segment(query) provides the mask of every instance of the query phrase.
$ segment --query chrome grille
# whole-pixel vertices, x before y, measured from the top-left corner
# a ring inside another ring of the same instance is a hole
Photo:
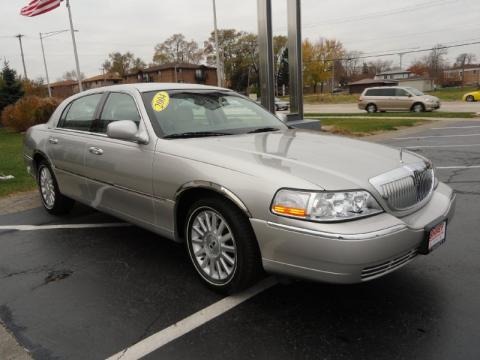
[[[389,207],[393,210],[399,211],[408,209],[422,202],[429,197],[433,189],[434,183],[434,172],[430,164],[423,163],[417,164],[410,164],[381,175],[369,180],[387,202]]]
[[[413,249],[399,256],[378,264],[364,268],[361,274],[361,278],[363,281],[370,280],[385,274],[399,268],[407,263],[413,259],[417,254],[417,249]]]

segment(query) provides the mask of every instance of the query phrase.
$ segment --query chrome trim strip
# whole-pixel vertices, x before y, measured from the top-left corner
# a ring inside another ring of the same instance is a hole
[[[339,273],[335,272],[327,271],[311,268],[301,266],[282,262],[274,260],[263,258],[262,257],[262,262],[267,262],[278,264],[284,266],[292,267],[303,270],[318,272],[327,274],[343,276],[348,276],[352,274],[348,273]]]
[[[186,190],[193,188],[201,188],[210,189],[220,193],[224,195],[238,206],[239,206],[241,210],[245,212],[248,217],[251,218],[251,214],[246,206],[237,195],[227,188],[226,188],[221,185],[211,182],[199,180],[195,180],[184,184],[176,191],[175,198],[176,199]]]
[[[368,240],[378,238],[378,237],[392,235],[408,228],[406,225],[396,225],[388,228],[366,233],[352,234],[341,234],[314,230],[287,225],[267,221],[267,225],[275,228],[283,230],[296,232],[308,235],[318,236],[330,239],[341,240]]]

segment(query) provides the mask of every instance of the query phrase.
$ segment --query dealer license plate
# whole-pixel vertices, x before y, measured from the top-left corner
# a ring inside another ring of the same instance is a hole
[[[446,238],[446,221],[443,221],[431,229],[428,236],[428,248],[429,252],[432,251],[439,246],[445,242]]]

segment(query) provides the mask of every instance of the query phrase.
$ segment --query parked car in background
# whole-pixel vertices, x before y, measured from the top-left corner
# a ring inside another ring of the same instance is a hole
[[[365,89],[360,96],[358,100],[358,105],[359,109],[372,113],[379,111],[411,111],[416,112],[431,111],[440,108],[441,104],[439,98],[430,95],[426,95],[417,89],[410,87],[405,87],[394,86],[390,87],[373,87]]]
[[[480,90],[478,90],[476,91],[470,92],[463,95],[463,100],[469,102],[480,101]]]
[[[279,98],[275,97],[275,110],[277,111],[281,111],[288,110],[289,108],[289,102],[287,101],[282,100]]]
[[[184,244],[194,269],[205,284],[218,291],[231,293],[251,285],[263,271],[308,279],[338,283],[356,283],[375,279],[403,266],[419,254],[427,254],[445,241],[447,224],[453,215],[455,196],[451,188],[438,181],[432,163],[420,155],[372,143],[291,128],[256,103],[228,89],[189,84],[143,83],[105,87],[85,91],[66,99],[56,110],[47,123],[31,127],[25,135],[24,154],[27,170],[36,178],[44,208],[54,215],[66,214],[77,201],[152,231],[164,237]]]

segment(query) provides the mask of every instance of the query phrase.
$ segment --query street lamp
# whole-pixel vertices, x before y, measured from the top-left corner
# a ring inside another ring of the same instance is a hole
[[[69,31],[69,29],[65,29],[67,30],[60,30],[43,33],[40,32],[39,34],[41,45],[43,59],[46,77],[48,92],[50,98],[52,96],[47,65],[46,60],[43,42],[43,39],[57,35]],[[77,73],[77,77],[81,76]],[[75,30],[76,33],[79,30]]]

